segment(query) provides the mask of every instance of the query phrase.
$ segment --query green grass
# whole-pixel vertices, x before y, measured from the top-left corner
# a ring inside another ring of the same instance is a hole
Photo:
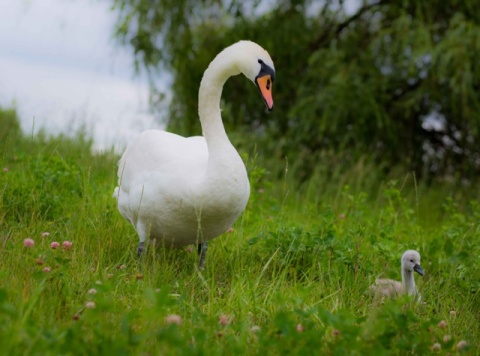
[[[478,355],[480,340],[480,206],[477,189],[448,184],[427,187],[406,171],[382,181],[369,164],[360,161],[353,167],[334,170],[331,165],[319,166],[313,177],[299,187],[295,181],[294,164],[277,162],[286,167],[284,177],[271,177],[267,170],[267,156],[245,155],[252,187],[252,195],[246,210],[234,227],[234,231],[211,241],[204,271],[199,271],[197,254],[186,249],[149,251],[142,263],[136,257],[137,237],[133,228],[118,213],[112,194],[116,181],[116,157],[113,153],[91,154],[89,141],[80,135],[75,139],[21,136],[12,128],[10,132],[0,132],[0,349],[4,355],[97,354],[192,354],[203,355],[226,354],[336,354],[427,354],[435,343],[441,344],[440,354],[457,354],[457,343],[466,339],[467,345],[461,352]],[[366,292],[377,276],[400,279],[399,262],[402,252],[410,248],[420,250],[426,275],[415,278],[424,299],[420,305],[406,298],[381,301],[374,299]],[[50,242],[73,241],[72,250],[51,249]],[[182,319],[181,325],[167,323],[166,316],[177,313]],[[30,237],[36,242],[33,248],[24,247],[23,240]],[[221,315],[227,315],[228,324],[218,322]],[[84,308],[89,301],[95,302],[95,309]],[[447,321],[445,329],[438,325],[441,320]]]

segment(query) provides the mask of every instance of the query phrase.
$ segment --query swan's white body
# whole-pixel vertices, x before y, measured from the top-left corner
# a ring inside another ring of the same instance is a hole
[[[405,294],[412,296],[416,295],[419,299],[421,298],[416,286],[414,278],[414,271],[422,275],[425,273],[420,266],[420,254],[414,250],[406,250],[402,256],[401,261],[401,270],[402,280],[401,282],[390,279],[377,279],[373,285],[370,288],[373,293],[377,295],[389,297],[396,297]]]
[[[118,207],[122,215],[134,225],[142,242],[149,236],[168,246],[176,247],[206,241],[221,234],[229,228],[243,211],[248,201],[250,189],[245,167],[239,155],[231,145],[223,149],[223,162],[217,162],[211,167],[206,141],[203,137],[194,137],[186,138],[159,130],[149,130],[140,134],[130,145],[120,161],[119,174],[119,185],[114,192],[118,199]]]
[[[159,245],[178,247],[189,244],[205,242],[221,234],[230,228],[244,210],[249,199],[250,187],[245,165],[235,148],[231,144],[224,129],[219,106],[223,85],[230,76],[242,73],[256,83],[263,60],[273,71],[273,63],[268,53],[255,43],[247,41],[240,41],[224,50],[213,60],[204,74],[199,91],[199,114],[204,137],[185,137],[159,130],[149,130],[142,133],[131,143],[121,158],[118,171],[118,184],[113,195],[118,199],[118,208],[123,217],[130,221],[138,233],[141,245],[147,238],[155,239]],[[265,99],[270,109],[273,104],[270,97]]]

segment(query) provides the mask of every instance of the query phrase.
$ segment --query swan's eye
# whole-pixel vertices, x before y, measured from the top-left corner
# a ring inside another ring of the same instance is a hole
[[[258,59],[258,63],[259,63],[261,67],[259,72],[257,76],[257,78],[263,77],[268,75],[271,82],[272,83],[274,82],[275,76],[274,70],[271,67],[264,63],[264,61],[260,59]]]

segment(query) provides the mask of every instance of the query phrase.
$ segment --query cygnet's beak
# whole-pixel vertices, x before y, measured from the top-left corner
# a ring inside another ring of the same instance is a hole
[[[424,271],[419,264],[415,264],[414,268],[413,268],[415,272],[416,272],[423,276],[425,272]]]

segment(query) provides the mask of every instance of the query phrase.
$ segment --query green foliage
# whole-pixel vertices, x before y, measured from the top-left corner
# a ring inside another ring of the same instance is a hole
[[[20,175],[17,179],[8,182],[4,189],[4,193],[2,196],[2,204],[6,209],[14,212],[15,217],[18,222],[40,217],[47,219],[52,219],[56,216],[64,214],[63,208],[70,208],[64,204],[64,197],[71,195],[81,196],[81,182],[78,168],[75,163],[68,163],[58,156],[47,157],[40,155],[32,159],[26,156],[17,157],[17,166],[27,170],[32,176],[25,177]]]
[[[138,65],[151,73],[152,85],[156,89],[157,74],[167,71],[173,75],[167,124],[171,129],[182,134],[200,134],[197,112],[197,93],[203,71],[215,55],[226,46],[241,39],[250,39],[259,43],[271,53],[277,70],[277,80],[274,84],[275,109],[267,118],[261,109],[257,91],[243,78],[229,80],[224,91],[223,118],[230,135],[242,134],[257,141],[265,153],[278,159],[288,156],[290,161],[298,161],[299,175],[310,176],[314,166],[324,163],[325,152],[336,151],[343,161],[356,162],[367,151],[370,158],[390,169],[400,166],[415,171],[418,176],[433,175],[461,178],[478,177],[480,99],[477,94],[480,86],[480,19],[475,1],[432,1],[419,3],[415,1],[363,1],[353,13],[346,13],[346,3],[304,1],[219,1],[113,0],[114,8],[118,13],[117,36],[134,49]],[[440,127],[430,125],[432,117]]]
[[[0,142],[2,145],[2,149],[5,150],[8,146],[10,142],[8,141],[15,141],[21,136],[21,132],[20,125],[17,119],[16,112],[14,109],[7,109],[9,110],[0,109]]]
[[[433,188],[410,177],[394,176],[384,183],[365,163],[357,163],[345,178],[340,169],[327,178],[316,173],[300,187],[286,165],[280,178],[267,170],[261,154],[250,156],[243,152],[252,184],[252,197],[246,210],[231,232],[210,242],[205,271],[197,271],[198,256],[188,250],[151,249],[141,262],[135,254],[137,237],[133,229],[118,213],[111,195],[115,182],[117,157],[111,154],[92,154],[90,142],[81,135],[73,140],[57,137],[22,137],[12,123],[12,144],[3,147],[0,156],[0,315],[0,349],[7,355],[49,354],[222,354],[283,355],[315,353],[336,355],[355,354],[429,354],[434,344],[444,353],[478,353],[479,338],[480,254],[478,189],[445,184]],[[417,303],[408,298],[380,301],[367,294],[368,288],[377,276],[399,279],[399,258],[408,247],[420,250],[426,276],[416,278],[424,303]],[[50,248],[53,241],[72,241],[72,248]],[[24,247],[23,240],[29,236],[36,242],[32,248]],[[457,346],[463,339],[467,343],[460,351]]]

